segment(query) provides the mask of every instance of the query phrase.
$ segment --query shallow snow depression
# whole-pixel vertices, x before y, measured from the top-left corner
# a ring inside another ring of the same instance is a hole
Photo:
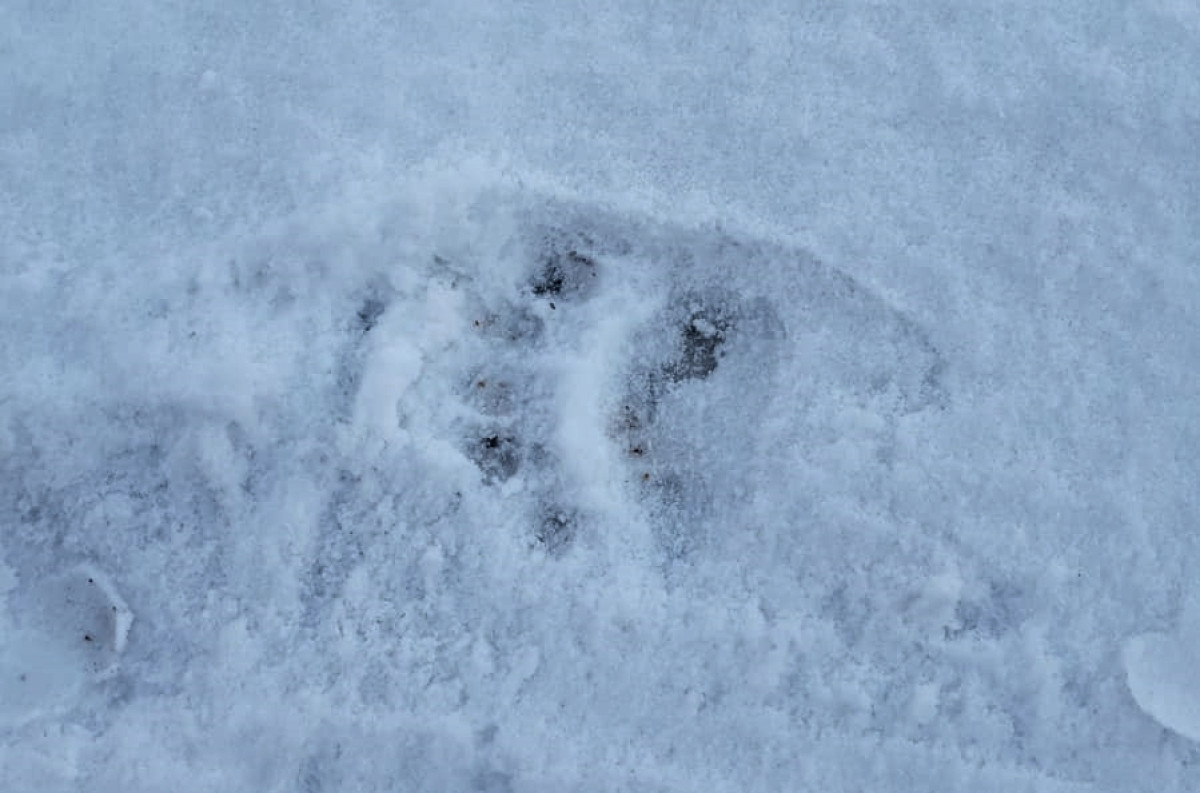
[[[935,331],[864,282],[790,242],[706,224],[675,224],[610,205],[473,182],[461,176],[412,189],[406,200],[285,222],[272,231],[129,269],[118,263],[80,275],[30,266],[13,277],[5,300],[28,311],[28,354],[5,353],[15,383],[2,430],[6,515],[1,699],[5,788],[153,790],[186,778],[190,789],[329,790],[686,790],[873,789],[1072,790],[1097,782],[1097,757],[1078,748],[1120,742],[1095,714],[1137,718],[1115,664],[1098,665],[1064,629],[1086,593],[1068,552],[1050,564],[1034,563],[1036,545],[971,487],[990,422]],[[1149,714],[1188,736],[1194,728],[1163,712],[1153,639],[1128,650],[1133,694]],[[996,481],[999,494],[1019,505],[1038,500],[1013,481]]]

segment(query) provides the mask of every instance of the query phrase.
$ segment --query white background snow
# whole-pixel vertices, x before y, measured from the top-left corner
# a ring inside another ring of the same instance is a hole
[[[7,791],[1027,791],[1193,791],[1200,785],[1200,117],[1200,11],[1194,2],[461,2],[9,2],[0,4],[0,789]]]

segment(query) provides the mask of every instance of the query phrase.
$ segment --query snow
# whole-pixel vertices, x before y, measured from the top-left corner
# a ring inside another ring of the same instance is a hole
[[[87,5],[19,4],[0,34],[0,598],[0,790],[267,790],[686,791],[871,790],[1190,791],[1200,787],[1195,586],[1200,469],[1199,198],[1200,16],[1186,3],[949,6],[934,2],[699,4],[445,3],[430,11],[390,3],[157,5],[112,0]]]
[[[1197,693],[1197,682],[1194,670],[1198,647],[1195,641],[1183,641],[1173,635],[1147,634],[1130,639],[1125,648],[1124,657],[1130,690],[1139,707],[1149,716],[1163,726],[1193,740],[1200,740],[1200,697]]]
[[[1200,656],[1200,625],[1195,602],[1189,597],[1177,626],[1169,632],[1150,632],[1129,638],[1121,650],[1129,689],[1135,701],[1145,714],[1164,727],[1194,741],[1200,741],[1200,682],[1197,678],[1196,661]]]

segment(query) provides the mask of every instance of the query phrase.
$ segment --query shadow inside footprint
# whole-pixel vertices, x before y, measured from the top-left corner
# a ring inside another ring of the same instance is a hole
[[[501,432],[485,434],[470,444],[465,452],[483,474],[485,482],[490,484],[506,481],[514,476],[520,468],[521,458],[519,444],[514,436]]]
[[[678,358],[664,366],[663,371],[667,379],[676,383],[687,380],[703,380],[716,370],[720,360],[724,355],[723,347],[731,324],[730,319],[725,312],[708,309],[699,309],[691,312],[680,329],[680,353]]]
[[[381,300],[374,298],[367,298],[361,305],[356,313],[360,329],[364,334],[369,332],[373,329],[384,312],[386,308],[386,304]]]
[[[557,557],[566,552],[574,541],[577,531],[578,516],[571,510],[555,507],[550,507],[542,514],[534,533],[534,538],[538,545],[549,555]]]
[[[562,252],[552,251],[543,256],[540,269],[530,282],[530,290],[536,297],[568,299],[588,296],[594,288],[598,273],[596,261],[572,248]]]
[[[498,417],[509,416],[516,412],[525,395],[516,388],[513,381],[519,378],[513,376],[512,372],[496,369],[480,369],[475,372],[459,390],[464,402],[485,416]]]

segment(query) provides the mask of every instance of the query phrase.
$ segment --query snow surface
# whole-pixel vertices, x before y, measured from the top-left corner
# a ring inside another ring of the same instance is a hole
[[[1145,712],[1164,726],[1193,740],[1200,741],[1200,682],[1196,670],[1196,659],[1200,646],[1192,636],[1185,639],[1167,634],[1148,634],[1133,638],[1126,646],[1125,660],[1130,690],[1138,704]]]
[[[185,791],[1191,791],[1200,789],[1200,633],[1195,620],[1200,548],[1200,11],[1190,2],[561,3],[155,3],[7,3],[0,32],[0,791]]]

